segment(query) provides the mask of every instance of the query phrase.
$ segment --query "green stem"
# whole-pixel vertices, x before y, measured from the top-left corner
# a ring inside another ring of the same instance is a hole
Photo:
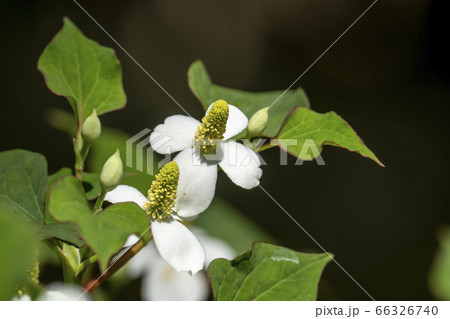
[[[81,181],[82,179],[82,173],[84,169],[84,163],[87,156],[90,148],[89,144],[84,142],[81,136],[81,132],[78,132],[76,138],[74,138],[73,143],[75,158],[75,174],[77,178]]]
[[[94,255],[80,263],[77,270],[77,275],[81,273],[83,271],[90,265],[98,261],[98,256],[96,255]]]
[[[258,152],[261,152],[274,147],[277,145],[274,144],[268,143],[262,146],[258,149]]]
[[[44,241],[44,243],[54,251],[57,255],[60,261],[63,272],[63,278],[65,283],[73,283],[75,279],[76,276],[73,270],[68,261],[66,256],[59,245],[58,246],[58,241],[54,239],[49,239]]]
[[[72,283],[76,280],[76,275],[66,256],[60,247],[56,247],[62,268],[63,272],[63,278],[65,283]]]
[[[83,144],[80,133],[78,133],[76,138],[73,139],[73,145],[75,157],[75,175],[81,182],[82,178],[82,174],[84,167],[84,162],[83,158],[81,154],[82,144]]]
[[[80,153],[82,161],[84,166],[84,162],[88,154],[90,148],[90,144],[84,143]]]
[[[105,197],[106,195],[106,191],[102,189],[102,190],[99,196],[98,197],[93,210],[94,216],[98,214],[101,210],[102,205]]]
[[[105,281],[114,274],[122,267],[133,257],[143,248],[145,247],[144,241],[140,240],[130,248],[105,271],[89,282],[84,286],[85,292],[91,292],[101,285]],[[148,242],[153,238],[151,236]]]

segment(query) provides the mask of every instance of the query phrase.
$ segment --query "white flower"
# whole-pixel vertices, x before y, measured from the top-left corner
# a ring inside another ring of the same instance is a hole
[[[71,284],[67,284],[60,282],[57,282],[46,285],[37,298],[38,301],[89,301],[90,299],[88,295],[84,291],[81,287]],[[11,301],[32,301],[31,297],[27,293],[19,296],[15,296]]]
[[[22,294],[24,295],[19,295],[15,296],[10,300],[12,301],[32,301],[31,297],[27,294]]]
[[[88,295],[84,293],[82,288],[74,285],[66,284],[57,282],[59,283],[54,283],[47,285],[43,291],[40,294],[38,298],[39,301],[89,301]]]
[[[211,202],[214,196],[217,177],[217,166],[218,164],[234,183],[246,189],[251,189],[259,185],[259,180],[262,174],[260,159],[254,151],[240,143],[229,139],[241,132],[247,127],[248,119],[237,107],[228,104],[222,99],[210,105],[201,123],[193,118],[182,115],[176,115],[166,118],[163,124],[157,125],[150,137],[151,147],[157,152],[163,154],[169,154],[181,151],[173,160],[179,165],[181,177],[177,192],[184,195],[176,204],[175,209],[178,215],[185,218],[195,216],[206,209]],[[199,181],[189,189],[193,180]]]
[[[210,292],[207,277],[205,272],[200,272],[193,276],[190,276],[185,273],[175,272],[158,254],[154,245],[149,244],[136,255],[127,265],[126,271],[132,279],[137,278],[142,276],[141,291],[142,300],[178,301],[176,300],[193,301],[199,301],[208,299]],[[201,241],[205,247],[206,253],[205,270],[212,260],[218,258],[225,258],[230,259],[234,258],[235,253],[231,247],[225,242],[219,239],[206,235],[202,229],[195,227],[191,230]],[[138,237],[130,238],[129,245],[137,240]]]
[[[147,212],[151,219],[151,229],[154,241],[159,252],[163,259],[173,267],[178,272],[185,271],[193,275],[202,269],[205,259],[205,251],[201,243],[189,229],[181,223],[179,219],[172,210],[176,202],[177,185],[179,180],[179,171],[176,162],[169,162],[160,171],[153,182],[148,193],[148,198],[131,186],[124,185],[120,185],[106,194],[105,200],[112,203],[131,202],[135,203]]]

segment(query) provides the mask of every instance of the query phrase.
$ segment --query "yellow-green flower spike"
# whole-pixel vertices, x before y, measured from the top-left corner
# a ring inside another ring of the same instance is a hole
[[[202,154],[207,154],[216,153],[217,149],[217,142],[223,139],[229,114],[229,107],[227,102],[223,100],[217,100],[212,106],[206,115],[203,117],[202,122],[198,127],[195,136],[194,142],[195,146],[200,148]]]
[[[179,168],[176,162],[172,161],[161,168],[155,179],[152,183],[148,193],[148,200],[150,201],[145,204],[146,213],[151,216],[152,220],[162,221],[166,217],[170,216],[176,200],[178,182],[180,173]]]
[[[32,281],[37,284],[39,284],[39,262],[36,258],[36,260],[29,271],[30,276]]]

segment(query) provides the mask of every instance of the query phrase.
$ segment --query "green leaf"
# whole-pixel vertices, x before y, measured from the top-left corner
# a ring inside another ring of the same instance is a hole
[[[202,61],[196,60],[190,67],[188,71],[188,82],[191,90],[199,100],[205,110],[209,105],[217,100],[222,99],[237,107],[249,118],[260,109],[271,105],[276,102],[269,110],[269,118],[267,126],[262,134],[269,137],[274,137],[277,133],[286,117],[294,106],[310,107],[308,99],[303,89],[289,90],[280,98],[284,91],[254,92],[247,92],[220,86],[213,84],[205,67]]]
[[[332,258],[327,254],[304,254],[282,247],[256,241],[250,251],[245,252],[231,261],[222,258],[214,260],[210,265],[208,272],[215,300],[223,301],[240,300],[290,300],[316,300],[319,280],[325,266]]]
[[[67,97],[81,123],[87,118],[95,108],[98,114],[122,108],[126,103],[126,98],[122,84],[122,73],[120,64],[113,49],[102,46],[84,36],[81,32],[68,18],[64,18],[64,25],[45,49],[38,61],[38,68],[41,72],[49,89],[56,94]]]
[[[19,217],[20,219],[34,223],[43,224],[45,219],[44,214],[44,196],[46,187],[47,164],[44,156],[29,151],[21,150],[13,150],[0,153],[0,192],[0,208],[4,211]]]
[[[36,244],[37,240],[33,237],[34,230],[29,223],[24,223],[19,219],[9,214],[4,207],[0,207],[0,242],[2,243],[0,246],[0,300],[9,300],[14,297],[26,282],[30,280],[30,276],[29,271],[36,256]]]
[[[82,177],[82,184],[84,189],[86,193],[86,197],[89,201],[90,200],[97,198],[101,191],[100,179],[99,178],[100,174],[99,173],[95,173],[83,172]]]
[[[441,230],[438,234],[438,239],[440,246],[435,256],[433,264],[431,268],[429,279],[429,283],[431,290],[436,298],[440,300],[450,300],[450,227],[446,227]]]
[[[79,238],[78,231],[74,224],[66,223],[56,223],[52,216],[48,212],[48,206],[51,190],[55,183],[61,178],[72,175],[72,169],[68,168],[62,168],[53,174],[48,176],[47,181],[46,206],[46,225],[40,226],[39,231],[39,237],[42,239],[55,238],[74,245],[77,247],[82,247],[84,244],[83,240]]]
[[[72,169],[64,167],[60,169],[56,172],[52,174],[47,177],[47,187],[46,198],[45,202],[47,207],[49,200],[50,192],[53,186],[58,180],[60,178],[72,175]],[[47,213],[46,217],[47,221],[51,220],[51,218]]]
[[[68,176],[58,181],[54,187],[50,196],[49,209],[50,214],[59,222],[70,222],[76,224],[82,237],[87,245],[95,251],[99,258],[101,269],[106,269],[112,256],[118,252],[125,242],[128,236],[134,233],[140,236],[144,234],[148,236],[149,225],[149,220],[145,212],[135,204],[131,203],[126,203],[111,205],[97,216],[93,216],[85,197],[83,189],[79,180],[72,176]]]
[[[57,223],[50,223],[52,224],[42,225],[39,228],[39,238],[43,239],[52,238],[56,238],[65,242],[70,243],[78,247],[82,247],[85,243],[79,238],[78,233],[76,226],[70,223],[61,224]]]
[[[200,215],[198,219],[196,219],[195,224],[205,230],[209,235],[226,241],[236,252],[244,251],[256,241],[276,242],[276,240],[262,229],[258,227],[255,223],[223,199],[219,197],[215,197],[213,201],[206,211]],[[216,226],[220,224],[220,228]]]
[[[322,151],[323,145],[330,145],[340,147],[357,153],[374,161],[379,165],[384,166],[372,152],[367,147],[347,122],[334,112],[330,112],[321,114],[304,107],[299,107],[294,109],[287,119],[277,136],[277,142],[280,148],[302,160],[312,160],[319,156]]]
[[[99,179],[99,173],[83,172],[82,177],[82,184],[84,189],[86,193],[86,198],[89,200],[95,199],[101,191],[101,187]],[[47,182],[47,189],[50,190],[55,182],[60,178],[68,176],[73,175],[72,169],[64,167],[48,177]],[[50,193],[47,191],[47,197],[46,202],[48,202],[48,197]]]

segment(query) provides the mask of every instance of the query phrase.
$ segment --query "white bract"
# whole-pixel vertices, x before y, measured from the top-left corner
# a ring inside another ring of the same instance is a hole
[[[83,290],[81,287],[69,284],[65,284],[60,282],[55,282],[57,283],[52,283],[46,286],[44,290],[40,294],[38,298],[39,301],[89,301],[87,294],[83,292]]]
[[[89,301],[90,299],[81,287],[75,285],[67,284],[60,282],[55,282],[57,283],[52,283],[44,287],[37,298],[38,301]],[[32,301],[31,297],[27,294],[22,294],[24,295],[17,296],[12,299],[12,301]]]
[[[157,125],[150,137],[151,147],[157,152],[163,154],[169,154],[181,151],[173,160],[178,164],[180,171],[180,179],[178,190],[179,199],[175,206],[178,216],[185,218],[196,216],[208,207],[214,196],[217,177],[217,165],[219,165],[232,181],[237,185],[247,189],[251,189],[259,185],[259,180],[262,174],[260,159],[254,151],[242,144],[230,139],[241,132],[247,127],[248,119],[238,108],[220,99],[210,106],[201,122],[185,115],[176,115],[166,118],[163,124]],[[195,186],[190,186],[196,181]]]
[[[137,254],[127,265],[127,272],[132,279],[137,278],[142,276],[141,291],[141,296],[143,300],[173,301],[199,301],[208,299],[210,292],[207,277],[205,272],[200,272],[193,276],[190,276],[183,272],[175,272],[158,254],[155,246],[150,243]],[[219,239],[209,236],[201,228],[195,227],[191,230],[201,241],[205,247],[206,257],[204,268],[206,270],[213,259],[220,258],[232,259],[236,255],[233,249],[225,242]],[[129,237],[128,245],[136,242],[137,236]]]
[[[174,211],[177,197],[177,185],[179,181],[179,172],[178,165],[172,161],[165,165],[160,171],[153,182],[148,192],[148,197],[145,196],[135,188],[125,185],[120,185],[106,194],[105,200],[112,203],[133,202],[145,210],[150,217],[151,221],[151,229],[154,241],[159,252],[163,259],[179,272],[183,271],[188,272],[192,275],[202,269],[205,259],[205,251],[201,243],[189,229],[183,225]]]

